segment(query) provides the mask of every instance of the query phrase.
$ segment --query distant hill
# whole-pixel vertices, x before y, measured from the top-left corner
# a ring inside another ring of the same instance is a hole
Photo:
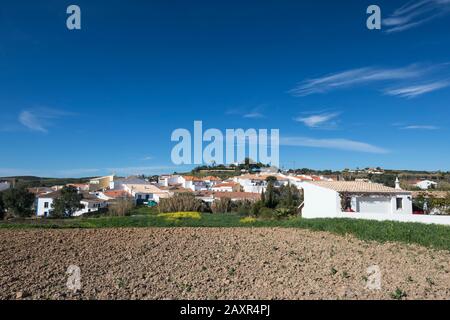
[[[0,180],[5,180],[13,182],[14,180],[16,187],[23,187],[27,188],[34,187],[49,187],[57,185],[64,185],[72,183],[85,183],[89,181],[92,177],[76,178],[50,178],[46,177],[26,176],[12,176],[10,177],[0,177]]]

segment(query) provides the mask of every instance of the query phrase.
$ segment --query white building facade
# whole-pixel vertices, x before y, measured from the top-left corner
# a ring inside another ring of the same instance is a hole
[[[380,184],[363,182],[347,181],[338,181],[328,182],[323,181],[319,182],[306,182],[298,184],[304,190],[304,202],[302,210],[302,217],[309,218],[350,217],[369,217],[375,215],[379,215],[379,217],[394,217],[400,215],[412,215],[412,193],[407,191],[386,187]]]

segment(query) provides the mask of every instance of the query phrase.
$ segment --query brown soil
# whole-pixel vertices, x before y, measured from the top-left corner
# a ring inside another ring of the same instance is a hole
[[[450,299],[450,252],[433,250],[418,246],[393,243],[364,242],[350,236],[344,237],[327,233],[296,229],[192,228],[144,228],[134,229],[37,230],[0,230],[0,299],[393,299],[392,295],[398,288],[397,297],[402,296],[401,292],[407,293],[405,299]],[[69,265],[78,265],[81,270],[81,290],[74,293],[67,288],[66,283],[69,276],[66,272]],[[382,276],[381,290],[366,290],[367,268],[373,265],[379,266]]]

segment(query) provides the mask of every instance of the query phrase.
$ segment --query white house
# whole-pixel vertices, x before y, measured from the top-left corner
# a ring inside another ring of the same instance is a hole
[[[242,186],[238,183],[234,182],[225,182],[223,183],[217,184],[212,187],[211,190],[215,192],[236,192],[240,191],[241,187]]]
[[[127,184],[122,185],[124,191],[125,191],[129,194],[135,199],[136,203],[141,204],[144,202],[152,201],[159,202],[161,198],[165,198],[169,197],[169,193],[167,190],[163,190],[154,185],[149,183],[145,184]]]
[[[56,198],[60,195],[60,191],[44,194],[39,195],[36,199],[36,216],[41,217],[46,217],[50,216],[53,209],[53,203]],[[99,209],[107,207],[107,201],[100,199],[98,199],[93,196],[89,196],[81,200],[80,202],[84,207],[84,208],[74,213],[73,216],[80,216],[88,212],[98,211]]]
[[[182,176],[179,181],[181,182],[183,188],[190,189],[193,191],[203,191],[208,189],[207,186],[206,182],[199,178],[192,176]]]
[[[6,181],[4,182],[0,182],[0,192],[6,190],[10,188],[10,183]]]
[[[265,192],[265,190],[267,186],[266,178],[267,177],[263,176],[248,174],[243,174],[245,175],[238,176],[233,178],[233,181],[240,184],[242,187],[244,192],[254,193],[258,193]]]
[[[123,185],[126,184],[131,184],[136,185],[140,184],[144,185],[149,184],[149,182],[139,177],[134,176],[130,176],[125,178],[120,178],[114,177],[114,178],[109,184],[109,189],[112,190],[122,190],[124,189]]]
[[[170,185],[181,184],[182,184],[182,177],[179,175],[161,175],[158,179],[158,184],[162,185],[160,186],[169,187]]]
[[[411,192],[392,188],[379,184],[373,183],[350,181],[315,181],[313,182],[305,182],[301,184],[304,194],[304,204],[301,212],[303,217],[308,218],[347,217],[364,217],[369,218],[375,216],[388,218],[393,215],[412,215],[412,196]]]
[[[106,200],[100,199],[88,198],[90,199],[83,199],[79,202],[84,206],[84,208],[74,213],[73,216],[80,216],[86,213],[95,212],[99,210],[99,209],[106,208],[108,204]]]
[[[423,190],[425,190],[436,187],[437,185],[437,183],[433,181],[429,180],[422,180],[415,183],[415,186]]]

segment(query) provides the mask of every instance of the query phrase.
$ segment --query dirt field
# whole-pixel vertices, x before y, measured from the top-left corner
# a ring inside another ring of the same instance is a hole
[[[295,229],[172,228],[168,229],[143,228],[137,229],[25,230],[0,230],[0,299],[228,299],[393,299],[393,292],[396,298],[417,299],[450,299],[450,253],[446,251],[436,251],[418,246],[412,246],[394,243],[381,244],[373,242],[363,242],[351,236],[343,237],[326,233]],[[70,265],[79,266],[81,271],[81,290],[74,294],[66,285],[69,276],[66,272]],[[370,290],[365,288],[369,276],[366,269],[376,264],[381,270],[381,290]]]

